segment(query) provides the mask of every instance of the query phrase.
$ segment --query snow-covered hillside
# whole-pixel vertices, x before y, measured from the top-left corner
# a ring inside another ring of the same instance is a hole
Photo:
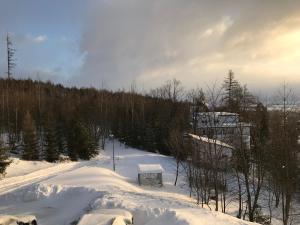
[[[194,200],[187,196],[182,182],[175,188],[173,184],[174,180],[175,164],[172,158],[165,156],[124,147],[118,143],[115,145],[116,159],[116,172],[112,172],[112,145],[108,144],[105,151],[91,161],[71,162],[52,164],[44,162],[31,162],[15,159],[8,169],[6,178],[0,181],[0,214],[32,214],[37,217],[39,224],[50,225],[57,224],[61,225],[70,224],[76,224],[85,213],[102,208],[124,208],[133,214],[135,225],[197,225],[212,224],[216,225],[227,224],[252,224],[245,221],[239,220],[231,216],[201,208],[195,204]],[[160,163],[165,171],[163,175],[164,184],[162,188],[137,186],[137,167],[138,163]]]

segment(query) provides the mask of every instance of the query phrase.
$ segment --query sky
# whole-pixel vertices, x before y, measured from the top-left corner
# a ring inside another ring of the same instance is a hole
[[[14,0],[0,0],[0,50],[0,74],[5,77],[6,67],[6,35],[9,31],[15,50],[16,66],[13,73],[15,78],[28,78],[49,80],[67,85],[114,89],[129,88],[133,82],[139,90],[146,90],[159,86],[168,80],[175,78],[181,81],[186,88],[205,87],[221,83],[231,68],[234,72],[235,76],[242,84],[246,84],[252,92],[264,95],[272,92],[281,86],[285,80],[296,92],[300,92],[300,1],[296,0],[170,0]]]

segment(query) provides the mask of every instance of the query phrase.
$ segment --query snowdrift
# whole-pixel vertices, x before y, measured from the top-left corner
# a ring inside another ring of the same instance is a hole
[[[39,223],[43,225],[63,224],[73,224],[88,225],[90,221],[99,220],[99,213],[106,209],[124,209],[132,214],[135,225],[220,225],[227,224],[240,225],[252,224],[238,219],[231,216],[201,208],[195,204],[195,201],[186,195],[186,189],[181,184],[177,187],[173,186],[175,168],[175,164],[172,158],[156,154],[121,147],[116,149],[116,173],[112,171],[110,146],[107,151],[101,154],[95,159],[90,161],[72,162],[53,164],[42,162],[36,163],[20,161],[16,164],[11,164],[8,173],[9,177],[0,181],[0,214],[14,214],[35,215]],[[164,182],[164,187],[160,188],[156,187],[138,186],[137,181],[137,167],[138,163],[149,164],[161,164],[165,170],[163,174]],[[23,164],[23,170],[14,171],[14,167],[18,167],[18,164]],[[120,225],[125,219],[121,217],[117,221]]]

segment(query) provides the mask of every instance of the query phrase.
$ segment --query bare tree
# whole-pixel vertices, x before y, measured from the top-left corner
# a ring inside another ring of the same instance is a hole
[[[226,137],[226,131],[220,132],[218,119],[220,114],[217,110],[222,101],[222,89],[217,87],[215,83],[212,87],[208,87],[206,100],[208,108],[204,102],[204,96],[197,94],[196,96],[192,91],[190,95],[192,100],[195,99],[194,102],[198,102],[196,105],[194,115],[192,119],[195,118],[193,131],[201,136],[191,136],[194,140],[193,142],[191,160],[191,169],[187,170],[192,177],[190,180],[192,180],[193,188],[197,195],[198,204],[201,198],[201,205],[205,204],[209,205],[210,200],[215,201],[215,210],[218,211],[221,202],[222,211],[226,212],[226,198],[228,171],[228,167],[226,149],[229,146],[222,142]]]
[[[281,200],[282,219],[284,225],[290,224],[291,219],[290,212],[292,207],[293,199],[296,191],[297,181],[297,173],[299,162],[297,156],[298,148],[297,139],[298,141],[296,122],[294,115],[295,103],[295,97],[292,91],[285,82],[281,90],[280,90],[275,98],[279,107],[279,111],[273,113],[271,119],[276,120],[276,123],[272,123],[271,131],[272,163],[271,172],[276,185],[278,185],[280,190]]]
[[[191,89],[187,94],[187,99],[190,104],[191,114],[192,127],[192,131],[195,135],[197,132],[197,127],[198,125],[200,112],[208,111],[207,107],[205,103],[205,95],[202,89],[197,88],[195,89]]]
[[[190,150],[190,144],[185,139],[184,133],[176,128],[172,130],[171,129],[170,137],[168,142],[171,150],[171,154],[172,154],[176,161],[176,174],[174,184],[176,186],[178,178],[179,172],[179,168],[181,163],[187,159],[187,155],[189,154]]]
[[[149,94],[150,96],[160,98],[171,100],[171,101],[176,102],[182,100],[184,93],[184,91],[183,86],[182,86],[180,81],[176,79],[172,79],[174,80],[167,80],[165,84],[158,88],[151,90]]]
[[[10,36],[8,32],[7,35],[6,39],[7,55],[7,75],[9,80],[12,76],[12,70],[15,66],[15,64],[16,66],[14,57],[15,51],[14,47],[13,49],[13,44]]]

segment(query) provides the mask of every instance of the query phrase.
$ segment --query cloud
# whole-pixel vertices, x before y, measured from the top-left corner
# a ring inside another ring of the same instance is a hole
[[[35,37],[29,37],[31,38],[33,42],[39,43],[43,43],[43,42],[47,41],[47,36],[45,35],[39,35]]]
[[[113,87],[120,87],[128,85],[134,80],[140,80],[139,77],[150,71],[162,70],[162,68],[186,61],[191,57],[195,57],[198,53],[202,51],[202,46],[192,45],[200,41],[200,35],[207,27],[204,28],[207,19],[202,14],[206,12],[197,5],[197,1],[186,4],[181,1],[132,1],[115,1],[113,2],[103,1],[97,6],[93,5],[86,23],[89,25],[85,28],[81,46],[82,52],[87,52],[86,61],[82,69],[82,74],[86,74],[80,82],[91,82],[91,80],[103,80]],[[226,32],[227,27],[225,28],[215,26],[216,21],[213,21],[214,28],[219,35]],[[221,15],[216,18],[218,22],[225,17]],[[226,27],[229,19],[225,18]],[[163,76],[158,78],[164,80]],[[195,27],[199,27],[198,31]]]
[[[187,2],[178,0],[150,1],[126,0],[128,1],[99,1],[95,4],[90,5],[89,11],[80,47],[82,52],[87,54],[76,83],[90,85],[104,81],[112,88],[128,87],[133,80],[145,88],[158,85],[166,80],[174,77],[183,81],[184,85],[193,86],[197,84],[201,86],[216,80],[222,81],[229,68],[235,70],[237,78],[253,87],[258,87],[263,80],[268,79],[274,84],[280,82],[284,77],[299,81],[296,63],[300,59],[298,48],[298,27],[298,13],[300,3],[293,1],[266,0],[240,1],[235,0],[221,1],[191,1]]]
[[[9,34],[16,44],[21,45],[25,45],[40,44],[46,42],[48,39],[47,35],[34,35],[30,34],[14,33],[9,33]]]
[[[233,24],[234,21],[233,21],[231,17],[227,16],[228,17],[225,17],[219,22],[215,24],[211,27],[207,29],[202,33],[201,37],[206,38],[215,37],[219,37],[223,35]]]
[[[222,1],[218,0],[154,0],[150,1],[132,0],[115,0],[82,1],[45,1],[28,0],[31,4],[20,2],[16,0],[6,0],[0,10],[0,32],[4,38],[7,28],[15,33],[13,38],[17,51],[18,65],[17,69],[29,71],[41,70],[61,74],[62,80],[67,79],[72,85],[83,86],[101,86],[103,82],[109,87],[115,89],[129,86],[134,80],[138,86],[147,89],[159,85],[166,80],[174,78],[180,79],[186,87],[192,87],[198,85],[204,87],[217,80],[221,83],[229,69],[233,69],[237,78],[243,83],[249,84],[250,88],[266,90],[266,79],[269,86],[274,87],[284,80],[299,84],[300,80],[298,71],[300,35],[300,1],[290,0],[253,0],[249,1],[231,0]],[[7,15],[13,10],[17,16],[12,18]],[[5,41],[0,47],[5,53]],[[5,65],[5,57],[0,63]]]

